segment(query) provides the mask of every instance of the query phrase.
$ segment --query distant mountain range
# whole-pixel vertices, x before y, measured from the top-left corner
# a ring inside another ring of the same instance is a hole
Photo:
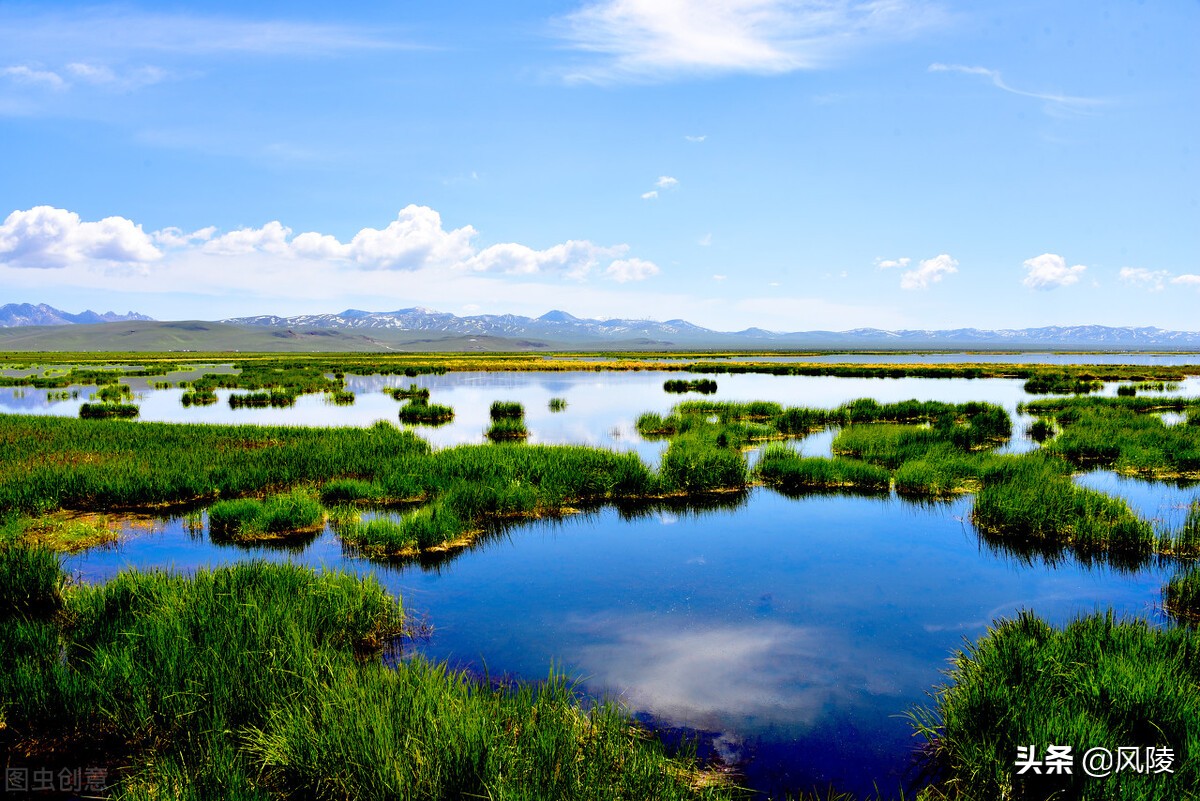
[[[98,313],[88,310],[78,314],[72,314],[44,304],[10,303],[0,307],[0,328],[35,326],[52,326],[78,324],[89,324],[135,320],[150,321],[154,318],[130,311],[123,315],[112,312]]]
[[[772,332],[754,327],[732,333],[712,330],[681,320],[584,319],[556,309],[536,318],[508,314],[460,316],[418,307],[375,313],[351,309],[336,314],[240,317],[214,322],[191,321],[160,323],[145,315],[85,312],[73,315],[43,304],[8,304],[0,308],[0,328],[17,329],[0,334],[0,349],[41,350],[107,349],[166,350],[552,350],[644,350],[718,348],[759,349],[1021,349],[1200,350],[1200,333],[1173,331],[1152,327],[1066,326],[1014,329],[888,330],[865,328],[837,331]],[[80,324],[103,324],[83,335]]]
[[[840,331],[773,332],[754,327],[732,333],[710,330],[678,318],[664,322],[623,319],[581,319],[558,309],[536,318],[513,315],[481,315],[464,317],[417,307],[388,312],[369,312],[352,309],[337,314],[305,315],[290,317],[264,316],[227,319],[222,323],[302,330],[323,329],[365,332],[403,331],[462,336],[514,337],[549,340],[561,343],[635,343],[663,347],[733,346],[755,348],[840,347],[901,349],[917,347],[994,347],[1027,348],[1062,347],[1146,348],[1150,347],[1189,348],[1200,346],[1200,333],[1171,331],[1153,327],[1067,326],[994,330],[967,328],[947,330],[889,330],[862,328]]]

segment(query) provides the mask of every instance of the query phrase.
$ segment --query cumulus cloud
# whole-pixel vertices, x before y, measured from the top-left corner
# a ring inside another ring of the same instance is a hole
[[[651,190],[641,194],[641,199],[646,200],[654,199],[658,198],[659,194],[656,190]]]
[[[1139,268],[1123,267],[1119,273],[1120,280],[1131,285],[1142,287],[1150,291],[1162,291],[1165,286],[1164,280],[1169,276],[1169,272],[1165,270],[1152,271],[1145,268]]]
[[[329,234],[308,231],[293,236],[293,230],[276,220],[259,227],[245,227],[220,234],[212,226],[188,233],[174,226],[147,234],[130,220],[114,216],[98,222],[82,222],[77,214],[48,206],[13,212],[0,227],[0,264],[18,267],[62,267],[70,265],[147,263],[163,257],[159,247],[194,265],[200,260],[241,260],[248,265],[272,263],[303,262],[314,265],[329,263],[368,270],[412,272],[423,270],[448,270],[463,273],[487,273],[526,276],[557,275],[581,281],[594,273],[618,282],[641,280],[659,272],[654,262],[629,257],[627,245],[601,246],[586,240],[572,240],[540,250],[518,243],[499,243],[479,250],[473,243],[477,231],[469,225],[446,231],[439,213],[429,207],[411,205],[400,211],[396,219],[382,229],[363,228],[346,243]]]
[[[941,21],[943,14],[936,5],[920,0],[833,0],[691,0],[687,2],[655,0],[597,0],[560,20],[559,29],[578,51],[594,55],[596,59],[566,76],[572,82],[654,81],[688,75],[732,73],[775,74],[820,67],[836,61],[852,49],[884,39],[899,39]]]
[[[876,259],[876,265],[878,269],[906,268],[912,260],[908,257],[902,257],[897,259]]]
[[[177,227],[169,227],[153,232],[150,236],[155,243],[161,246],[169,248],[182,248],[197,242],[203,242],[211,239],[217,230],[213,225],[190,233],[185,232]]]
[[[13,211],[0,226],[0,263],[23,268],[59,268],[86,262],[94,262],[106,265],[145,263],[159,259],[162,254],[141,227],[122,217],[108,217],[96,222],[83,222],[78,214],[48,206],[38,206],[25,211]]]
[[[666,189],[676,188],[679,183],[677,179],[673,177],[664,175],[659,177],[655,184],[657,188]]]
[[[614,260],[604,271],[607,277],[619,283],[643,280],[659,273],[659,268],[653,262],[636,258]]]
[[[1200,286],[1200,274],[1182,274],[1171,279],[1171,284],[1181,285]]]
[[[931,285],[939,282],[947,275],[958,273],[958,262],[947,254],[942,254],[932,258],[920,261],[917,267],[902,273],[900,285],[902,289],[909,290],[926,289]],[[907,266],[908,259],[899,259],[904,263],[895,266]]]
[[[1027,260],[1023,263],[1027,273],[1022,282],[1025,287],[1041,290],[1049,290],[1067,286],[1077,283],[1088,267],[1081,265],[1067,267],[1066,260],[1061,256],[1054,254],[1047,253]]]

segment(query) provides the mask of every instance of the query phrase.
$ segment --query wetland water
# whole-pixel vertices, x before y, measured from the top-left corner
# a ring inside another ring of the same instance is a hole
[[[761,487],[702,511],[673,506],[621,511],[613,507],[509,528],[438,564],[379,564],[346,552],[330,529],[291,549],[215,544],[176,518],[135,526],[119,544],[71,557],[66,566],[85,581],[102,581],[126,566],[192,569],[260,557],[374,574],[434,630],[415,650],[481,674],[539,680],[553,666],[578,679],[584,694],[615,697],[653,726],[699,732],[703,750],[743,767],[748,785],[767,791],[835,786],[864,793],[892,790],[907,774],[914,742],[904,713],[929,700],[953,651],[983,635],[991,621],[1029,608],[1053,623],[1109,607],[1166,626],[1157,604],[1171,568],[1152,565],[1132,573],[1065,557],[1053,564],[984,545],[969,522],[971,498],[922,505],[887,496],[813,495],[793,499]],[[524,402],[532,441],[582,443],[635,450],[652,461],[663,446],[639,439],[632,424],[643,410],[663,412],[683,398],[662,392],[662,381],[679,373],[582,373],[452,374],[418,378],[347,377],[359,400],[351,407],[326,406],[320,396],[301,398],[294,409],[232,410],[223,402],[208,408],[182,408],[178,390],[146,391],[140,401],[143,420],[363,425],[378,419],[395,420],[399,404],[379,390],[415,382],[457,411],[453,425],[417,429],[437,446],[481,441],[492,400]],[[988,400],[1011,409],[1028,397],[1015,380],[862,379],[718,375],[718,400],[774,400],[791,405],[832,406],[853,398]],[[1096,472],[1079,482],[1126,498],[1143,517],[1173,522],[1199,489],[1140,482]],[[80,402],[45,405],[45,392],[28,389],[17,399],[10,388],[0,395],[0,409],[74,415]],[[567,398],[566,411],[548,412],[551,397]],[[818,435],[802,449],[828,447],[828,435]],[[1200,395],[1196,378],[1180,390]],[[1033,447],[1017,433],[1013,449]]]

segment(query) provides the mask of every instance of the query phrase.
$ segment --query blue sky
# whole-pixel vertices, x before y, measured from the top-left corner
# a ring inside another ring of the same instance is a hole
[[[133,309],[165,320],[424,306],[454,313],[539,314],[556,307],[584,317],[682,318],[721,330],[1002,327],[1090,323],[1200,329],[1200,4],[1189,1],[960,3],[916,0],[596,0],[588,2],[222,3],[0,3],[0,302],[46,302],[72,311]]]

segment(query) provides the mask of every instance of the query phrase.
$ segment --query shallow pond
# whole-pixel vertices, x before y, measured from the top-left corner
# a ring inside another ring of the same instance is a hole
[[[118,545],[72,557],[67,567],[86,581],[103,581],[125,566],[192,569],[252,558],[277,559],[362,573],[371,571],[415,613],[434,626],[430,638],[414,646],[426,655],[485,675],[542,679],[552,665],[578,679],[584,693],[615,698],[655,726],[699,732],[704,751],[741,765],[751,786],[767,791],[835,785],[862,792],[895,786],[909,774],[913,741],[904,713],[927,700],[954,650],[982,635],[993,620],[1028,607],[1055,623],[1111,606],[1119,613],[1161,621],[1158,592],[1172,571],[1153,566],[1132,574],[1065,559],[1055,566],[994,550],[980,542],[969,522],[970,498],[923,506],[890,497],[812,496],[793,500],[763,488],[704,511],[662,508],[623,513],[614,508],[511,528],[439,564],[376,564],[345,551],[330,530],[293,549],[217,545],[176,518],[135,529]]]

